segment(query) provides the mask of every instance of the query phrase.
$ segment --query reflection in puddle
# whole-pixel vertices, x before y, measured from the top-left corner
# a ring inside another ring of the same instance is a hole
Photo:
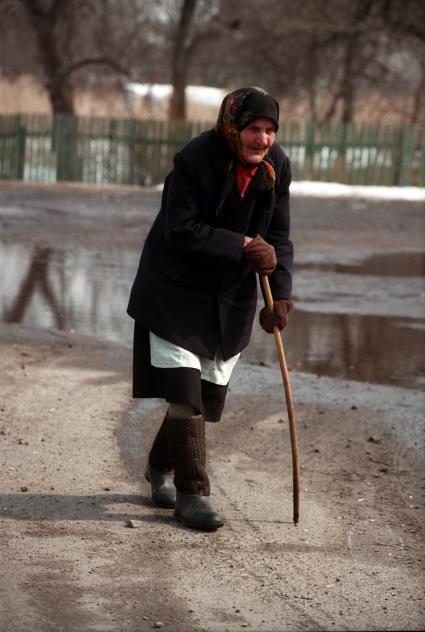
[[[0,312],[2,321],[20,323],[33,327],[56,328],[102,339],[128,344],[131,339],[132,324],[125,312],[128,299],[130,283],[137,267],[139,254],[121,248],[92,251],[82,247],[60,250],[36,246],[30,255],[25,244],[0,244],[0,264],[2,271],[0,283]]]
[[[425,275],[425,253],[419,252],[407,252],[392,252],[376,255],[359,262],[346,263],[314,262],[297,263],[297,269],[307,269],[307,268],[338,273],[346,273],[360,275],[371,275],[401,277],[399,276],[413,277]]]
[[[94,251],[81,247],[59,250],[38,246],[30,253],[25,244],[0,244],[0,264],[2,271],[0,290],[0,307],[2,319],[8,322],[17,322],[34,327],[47,328],[52,327],[130,345],[132,338],[132,321],[125,313],[131,284],[138,264],[139,251],[120,248]],[[418,319],[389,316],[317,313],[299,309],[294,312],[286,333],[288,365],[293,369],[335,377],[417,388],[424,370],[424,322]],[[250,345],[242,355],[247,362],[272,364],[276,362],[276,354],[273,340],[256,325]],[[382,262],[395,260],[394,253],[381,258],[373,257],[360,266],[333,266],[335,274],[364,267],[364,274],[383,274],[383,269],[390,269]],[[418,269],[411,261],[423,264],[423,257],[416,253],[397,253],[402,256],[398,261],[398,269],[402,270],[408,254],[410,274],[414,275]]]
[[[285,333],[284,338],[288,365],[290,369],[309,372],[332,377],[386,384],[395,384],[410,388],[420,387],[420,375],[425,376],[425,338],[420,321],[398,318],[394,319],[379,316],[340,314],[326,314],[295,310]],[[242,355],[246,361],[256,363],[260,361],[270,364],[276,362],[276,352],[273,341],[262,330],[256,330],[249,347]]]
[[[11,305],[5,310],[4,319],[6,322],[17,323],[22,322],[34,294],[38,290],[49,308],[56,328],[63,329],[65,324],[64,319],[64,314],[61,310],[48,274],[50,256],[52,251],[48,248],[36,247],[29,266],[16,295]]]

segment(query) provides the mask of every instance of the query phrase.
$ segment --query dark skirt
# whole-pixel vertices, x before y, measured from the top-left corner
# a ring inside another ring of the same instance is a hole
[[[201,378],[201,373],[198,369],[190,368],[159,368],[151,366],[150,355],[149,331],[139,323],[135,322],[133,352],[133,398],[161,398],[170,403],[178,403],[191,405],[200,413],[204,415],[206,421],[215,422],[220,421],[224,407],[228,386],[218,385]]]

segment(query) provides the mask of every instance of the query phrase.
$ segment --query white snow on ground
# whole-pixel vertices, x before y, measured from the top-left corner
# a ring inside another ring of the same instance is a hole
[[[200,103],[211,106],[215,106],[219,107],[226,93],[223,89],[205,86],[194,86],[190,85],[186,87],[186,96],[190,101]],[[172,88],[171,84],[155,84],[133,83],[127,83],[126,86],[129,91],[140,97],[144,97],[148,95],[157,100],[161,100],[170,97],[172,92]]]
[[[186,95],[187,93],[188,98],[199,103],[203,103],[207,105],[215,106],[219,107],[221,104],[225,95],[227,91],[212,87],[200,86],[187,86],[186,91],[187,89]]]
[[[290,188],[291,194],[295,196],[305,196],[325,198],[327,197],[358,198],[392,200],[425,201],[425,188],[417,187],[376,186],[356,185],[349,185],[333,182],[297,181],[292,181]]]
[[[126,89],[131,92],[138,96],[143,97],[149,95],[153,98],[159,100],[167,98],[171,95],[172,87],[170,84],[147,84],[131,82],[126,84]]]
[[[396,187],[353,185],[349,185],[331,182],[293,181],[290,187],[290,193],[295,197],[340,198],[357,198],[383,200],[425,201],[425,188],[415,187]],[[162,191],[164,185],[161,183],[152,187],[158,191]]]

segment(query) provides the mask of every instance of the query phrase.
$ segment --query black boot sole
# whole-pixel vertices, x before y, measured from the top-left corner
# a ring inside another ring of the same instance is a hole
[[[175,518],[185,526],[190,528],[199,530],[204,531],[215,531],[220,528],[226,524],[224,522],[207,524],[203,525],[191,523],[183,519],[184,518],[177,514],[174,514]]]

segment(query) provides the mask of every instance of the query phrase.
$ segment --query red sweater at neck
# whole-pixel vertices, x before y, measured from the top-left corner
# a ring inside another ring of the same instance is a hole
[[[236,170],[236,178],[238,189],[240,193],[242,199],[245,195],[247,190],[258,168],[258,164],[252,167],[245,167],[238,163]]]

